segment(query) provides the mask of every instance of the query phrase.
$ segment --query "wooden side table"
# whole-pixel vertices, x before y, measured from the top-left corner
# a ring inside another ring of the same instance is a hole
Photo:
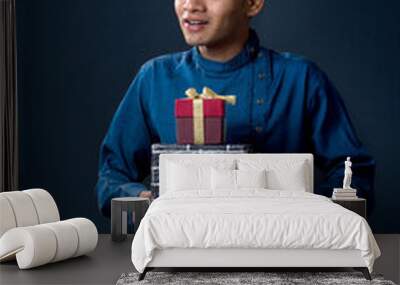
[[[366,199],[361,198],[351,199],[335,199],[331,198],[333,202],[338,204],[345,208],[350,210],[358,214],[364,218],[366,219]]]
[[[128,234],[128,225],[130,219],[134,224],[133,235],[136,231],[150,204],[150,200],[148,198],[132,197],[123,197],[121,198],[113,198],[111,202],[111,236],[113,241],[122,241],[126,239]]]

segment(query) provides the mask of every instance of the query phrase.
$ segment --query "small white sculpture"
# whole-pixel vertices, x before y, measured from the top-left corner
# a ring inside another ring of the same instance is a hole
[[[344,181],[343,179],[343,189],[352,189],[354,188],[351,188],[352,172],[351,168],[352,164],[352,163],[349,156],[348,158],[347,156],[347,160],[345,162]]]

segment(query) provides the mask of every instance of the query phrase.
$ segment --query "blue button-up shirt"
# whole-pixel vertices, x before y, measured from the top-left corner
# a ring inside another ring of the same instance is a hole
[[[343,102],[337,91],[324,73],[313,63],[303,58],[287,53],[282,54],[260,46],[256,33],[251,29],[250,37],[241,52],[229,61],[221,63],[205,59],[195,47],[190,50],[163,56],[153,59],[144,64],[131,84],[117,110],[102,144],[100,152],[99,179],[96,187],[99,207],[104,215],[110,216],[110,200],[115,197],[128,196],[137,196],[142,191],[147,190],[142,182],[150,173],[151,143],[176,144],[174,108],[175,99],[185,97],[185,90],[193,86],[200,92],[205,85],[222,95],[237,95],[237,102],[236,106],[226,105],[225,113],[227,126],[226,143],[232,144],[239,143],[252,144],[256,153],[313,153],[316,165],[325,173],[325,177],[321,183],[315,187],[315,193],[331,196],[333,187],[342,187],[344,163],[347,156],[352,157],[353,167],[353,180],[352,187],[359,189],[358,194],[365,197],[373,188],[374,162],[358,139]]]

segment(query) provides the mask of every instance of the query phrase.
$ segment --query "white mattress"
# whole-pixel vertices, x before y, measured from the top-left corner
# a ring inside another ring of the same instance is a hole
[[[261,189],[247,189],[247,191],[236,191],[227,196],[220,197],[204,195],[200,197],[197,191],[174,192],[167,193],[154,201],[151,205],[140,225],[132,244],[132,261],[137,271],[142,272],[153,258],[156,249],[182,248],[196,248],[200,249],[215,248],[280,249],[308,249],[359,250],[367,267],[372,271],[374,260],[381,254],[367,222],[360,216],[332,202],[328,198],[307,192],[283,191],[277,191]]]

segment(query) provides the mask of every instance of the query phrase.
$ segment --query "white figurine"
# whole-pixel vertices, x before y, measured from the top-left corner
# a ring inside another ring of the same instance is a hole
[[[352,189],[351,186],[352,174],[351,165],[352,167],[352,162],[350,161],[350,157],[347,157],[347,159],[345,162],[344,180],[343,181],[343,189]]]

